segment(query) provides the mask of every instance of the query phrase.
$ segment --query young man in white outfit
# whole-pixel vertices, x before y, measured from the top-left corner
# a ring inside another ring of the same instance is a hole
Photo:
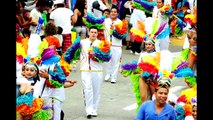
[[[104,68],[106,73],[105,80],[106,81],[108,81],[111,77],[111,83],[116,83],[118,73],[119,69],[120,63],[122,52],[122,40],[117,38],[112,35],[110,35],[110,29],[114,29],[113,26],[113,24],[120,24],[118,23],[122,22],[118,17],[118,8],[116,7],[112,7],[110,11],[110,18],[106,18],[104,22],[105,26],[104,34],[107,39],[111,44],[110,50],[111,48],[111,54],[112,56],[110,61],[104,64]]]
[[[92,60],[92,59],[89,58],[88,53],[90,51],[88,51],[90,47],[98,46],[98,43],[101,42],[101,41],[97,39],[98,33],[98,32],[97,28],[93,27],[92,26],[89,30],[89,38],[83,40],[82,39],[80,43],[81,45],[81,52],[80,56],[81,64],[80,68],[81,74],[81,78],[83,85],[83,89],[85,100],[87,118],[90,119],[91,117],[95,117],[98,115],[97,112],[98,107],[100,99],[100,92],[101,86],[103,82],[103,64]]]
[[[164,6],[164,0],[156,0],[157,2],[157,6],[154,7],[152,17],[155,19],[159,19],[161,24],[163,22],[167,22],[167,23],[164,29],[170,29],[169,26],[168,21],[169,23],[169,18],[165,16],[164,15],[164,11],[161,11],[160,8]],[[157,40],[155,44],[155,47],[156,51],[167,50],[169,49],[170,40],[169,35],[169,33],[165,38]]]

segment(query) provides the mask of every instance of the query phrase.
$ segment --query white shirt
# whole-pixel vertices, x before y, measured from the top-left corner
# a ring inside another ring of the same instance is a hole
[[[56,26],[58,26],[62,27],[63,31],[62,30],[62,34],[71,34],[71,30],[73,26],[71,24],[71,17],[73,14],[73,12],[69,9],[64,7],[60,8],[62,7],[58,8],[57,8],[50,13],[50,19],[53,19]]]
[[[96,71],[94,70],[98,70],[102,71],[103,70],[102,65],[102,63],[97,63],[99,62],[94,61],[91,59],[89,60],[88,54],[91,42],[88,38],[80,41],[81,46],[81,50],[80,59],[81,63],[80,70],[83,71],[85,70],[86,71],[90,70],[89,67],[89,66],[91,67],[91,72],[92,70]],[[101,41],[97,39],[94,41],[93,42],[91,46],[98,46],[98,45]]]
[[[38,22],[39,17],[42,17],[42,13],[41,12],[36,9],[38,8],[34,8],[30,13],[30,17],[32,17],[32,21],[34,21]],[[34,26],[30,25],[30,28],[31,34],[34,34],[36,30],[36,26]],[[44,34],[44,30],[41,29],[39,36],[45,35]],[[44,26],[44,23],[43,24]]]

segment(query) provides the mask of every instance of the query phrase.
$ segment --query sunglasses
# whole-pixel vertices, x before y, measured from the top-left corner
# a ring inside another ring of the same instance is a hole
[[[195,41],[197,41],[197,37],[192,37],[187,34],[187,38],[190,39],[191,39]]]
[[[157,89],[161,88],[165,88],[169,89],[170,86],[166,83],[158,83],[158,85]]]

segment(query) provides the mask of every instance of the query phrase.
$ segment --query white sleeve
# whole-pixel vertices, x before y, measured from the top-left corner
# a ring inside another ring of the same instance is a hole
[[[33,96],[37,98],[40,96],[44,86],[46,78],[41,78],[40,76],[40,81],[37,81],[35,85],[33,87],[34,89]]]
[[[124,7],[127,8],[131,8],[130,1],[126,1],[128,2],[125,2]]]
[[[102,11],[108,8],[106,6],[101,0],[98,0],[99,4],[100,4],[100,8]]]

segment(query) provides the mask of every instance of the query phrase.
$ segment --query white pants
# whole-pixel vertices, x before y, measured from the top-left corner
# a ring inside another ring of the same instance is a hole
[[[101,86],[103,82],[103,72],[81,72],[81,77],[83,85],[83,89],[85,100],[85,104],[86,108],[85,109],[87,114],[92,114],[92,112],[97,112],[98,107],[100,99],[100,94]]]
[[[120,63],[122,52],[122,47],[111,46],[111,56],[112,54],[111,59],[109,62],[105,63],[104,64],[104,69],[106,70],[106,74],[110,74],[111,75],[111,79],[115,79],[116,81],[119,70]]]
[[[163,39],[159,40],[157,40],[155,44],[155,48],[157,52],[164,50],[168,50],[169,48],[170,40],[169,35],[167,36]]]

